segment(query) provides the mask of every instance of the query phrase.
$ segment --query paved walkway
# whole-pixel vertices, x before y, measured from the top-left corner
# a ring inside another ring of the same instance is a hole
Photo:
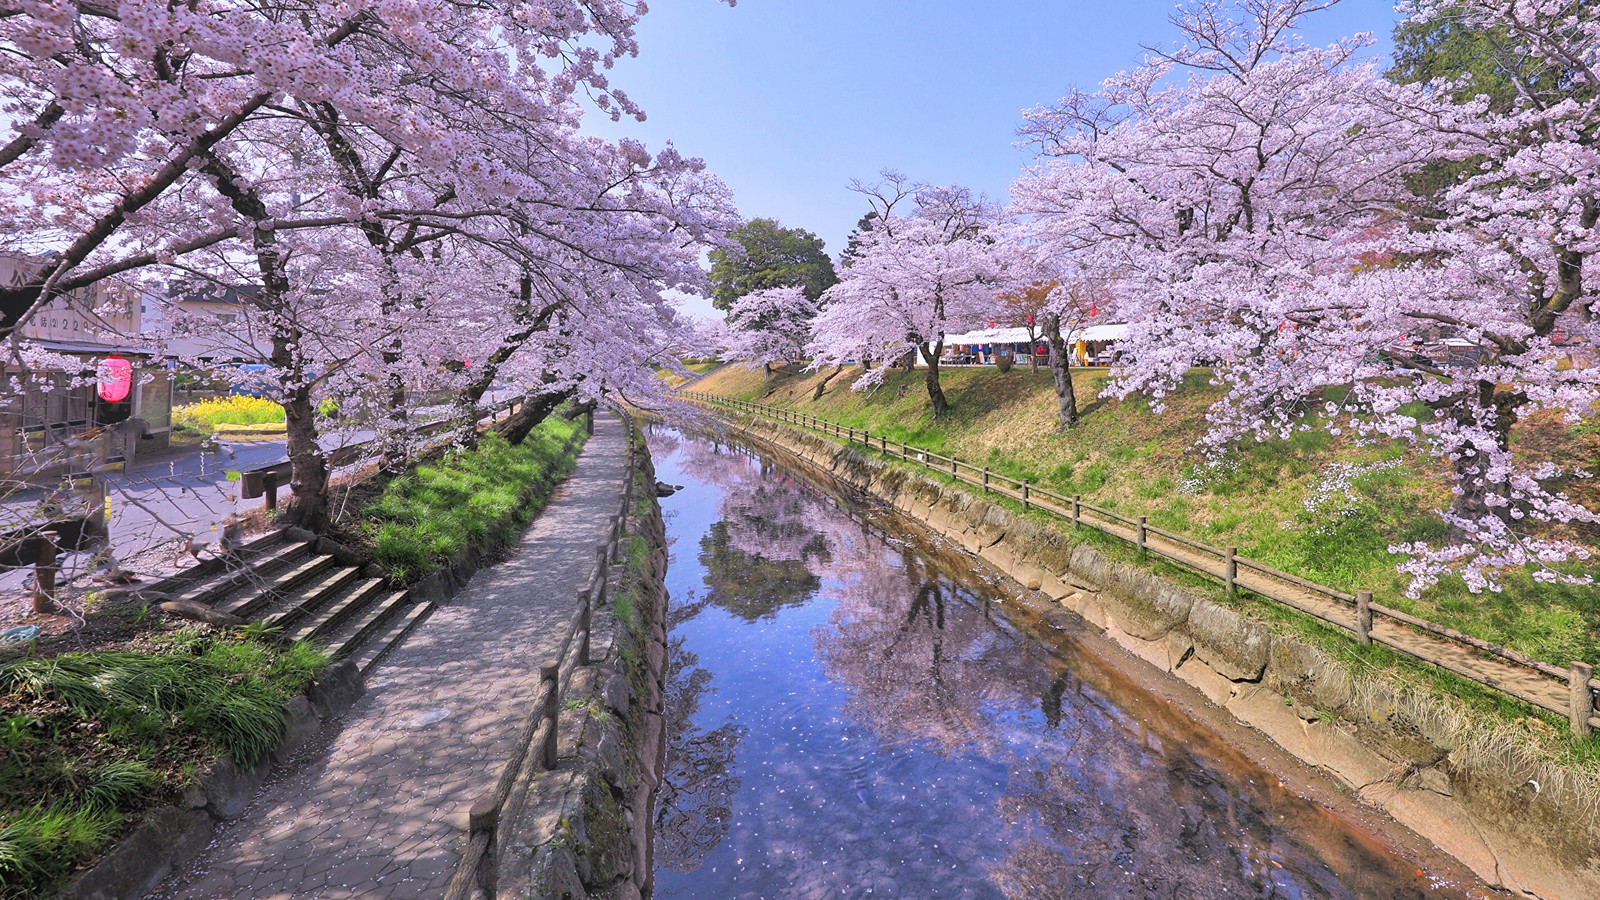
[[[611,416],[601,416],[573,474],[505,562],[484,569],[448,605],[442,606],[372,674],[366,695],[347,713],[323,756],[269,785],[240,820],[221,830],[205,852],[162,885],[157,895],[174,898],[375,897],[441,897],[463,846],[467,810],[474,799],[492,786],[526,716],[537,686],[537,666],[554,655],[594,561],[593,548],[604,540],[609,516],[619,505],[626,458],[625,425]]]

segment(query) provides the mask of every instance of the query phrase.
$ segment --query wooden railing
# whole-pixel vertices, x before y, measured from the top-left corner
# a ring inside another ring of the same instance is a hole
[[[1149,524],[1146,516],[1131,517],[999,473],[962,460],[788,409],[687,391],[680,395],[693,401],[821,432],[850,444],[862,445],[903,461],[918,464],[953,479],[1019,501],[1024,510],[1037,509],[1130,542],[1143,554],[1161,557],[1204,575],[1221,580],[1230,594],[1246,591],[1296,610],[1353,635],[1360,645],[1381,644],[1403,655],[1433,664],[1491,689],[1568,718],[1573,733],[1586,737],[1600,722],[1595,713],[1595,698],[1600,688],[1590,664],[1574,661],[1566,669],[1373,601],[1372,591],[1343,592],[1239,555],[1236,547],[1217,548]]]
[[[242,499],[266,498],[265,506],[270,512],[276,508],[278,489],[287,483],[292,473],[292,464],[288,459],[241,472],[240,494]],[[368,448],[375,443],[376,438],[331,450],[325,458],[329,471],[360,461],[368,455]],[[418,426],[409,433],[412,438],[429,438],[455,427],[457,421],[450,416]],[[498,404],[490,408],[484,418],[492,422],[502,414],[514,411],[524,400],[519,397]]]
[[[625,409],[615,408],[626,424],[628,444],[626,473],[620,508],[611,518],[606,540],[595,548],[594,567],[585,588],[580,591],[572,618],[556,656],[539,667],[539,682],[529,718],[514,744],[512,757],[506,761],[494,786],[471,805],[468,817],[468,845],[445,892],[446,900],[473,900],[496,897],[501,821],[514,787],[530,764],[538,771],[554,771],[558,762],[558,718],[573,672],[589,664],[593,612],[607,601],[609,566],[622,560],[625,550],[627,519],[635,494],[638,443],[635,422]]]

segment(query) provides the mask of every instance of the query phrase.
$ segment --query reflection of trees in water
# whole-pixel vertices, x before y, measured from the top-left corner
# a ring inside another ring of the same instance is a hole
[[[1011,843],[1005,860],[991,871],[995,882],[1010,898],[1127,896],[1181,898],[1304,896],[1355,896],[1319,863],[1285,841],[1252,805],[1180,752],[1154,758],[1133,736],[1090,727],[1064,739],[1047,753],[1017,763],[997,808],[1006,823],[1027,835]],[[1088,723],[1068,721],[1069,728]]]
[[[801,605],[813,596],[822,583],[812,569],[827,564],[830,554],[828,542],[812,523],[817,519],[817,502],[794,480],[735,447],[699,442],[684,447],[679,460],[685,472],[724,487],[719,509],[722,519],[701,539],[699,560],[704,568],[709,601],[748,622],[770,617],[783,608]]]
[[[656,802],[656,862],[677,872],[697,869],[706,855],[724,839],[732,822],[731,801],[740,784],[734,764],[737,748],[746,730],[730,722],[708,731],[696,731],[692,721],[704,695],[711,691],[712,674],[699,667],[697,655],[685,649],[683,637],[668,640],[668,675],[664,703],[664,724],[667,744],[665,769]]]
[[[851,689],[845,712],[871,730],[886,745],[925,741],[944,756],[966,751],[985,753],[995,750],[995,732],[984,719],[982,700],[999,692],[1011,693],[1004,683],[1007,671],[990,657],[1007,653],[1011,641],[997,631],[973,602],[973,597],[946,577],[916,546],[887,544],[863,532],[837,545],[838,564],[829,574],[839,578],[831,626],[817,630],[817,652],[830,678]]]
[[[643,429],[650,449],[651,456],[655,459],[665,459],[675,454],[682,448],[684,441],[680,432],[673,428],[663,426],[653,423],[647,423]]]
[[[738,530],[738,524],[725,521],[714,524],[701,542],[700,564],[704,567],[709,601],[748,622],[772,616],[784,608],[804,604],[820,587],[821,581],[803,561],[794,559],[774,559],[744,551],[730,534]]]
[[[879,539],[864,532],[857,536],[830,535],[836,553],[828,577],[840,579],[832,624],[816,632],[817,651],[830,677],[851,690],[846,711],[887,746],[919,746],[947,756],[981,757],[1001,762],[1010,770],[996,809],[1008,832],[1004,858],[989,870],[992,882],[1012,898],[1120,896],[1161,897],[1275,896],[1284,884],[1314,896],[1351,895],[1306,851],[1290,846],[1247,797],[1195,762],[1182,748],[1166,748],[1141,725],[1086,685],[1044,645],[998,626],[984,598],[948,576],[930,548]],[[1292,876],[1281,866],[1293,862]]]
[[[802,698],[785,707],[799,725],[775,782],[790,789],[785,797],[761,793],[770,775],[759,768],[745,774],[764,808],[753,818],[787,841],[744,829],[729,837],[732,798],[741,786],[733,761],[745,733],[732,724],[697,733],[691,723],[711,680],[680,642],[673,642],[667,704],[668,768],[658,806],[658,858],[666,869],[692,872],[724,840],[746,858],[759,854],[768,896],[850,896],[871,885],[875,893],[1065,897],[1353,896],[1321,860],[1344,859],[1337,871],[1379,873],[1366,887],[1414,897],[1410,874],[1352,848],[1343,831],[1283,827],[1276,814],[1300,815],[1238,769],[1203,767],[1183,744],[1183,727],[1169,747],[1100,691],[1121,692],[1090,664],[1073,668],[1069,643],[1016,632],[1031,616],[999,612],[998,596],[967,568],[921,540],[902,541],[905,523],[819,501],[738,451],[688,441],[678,448],[684,469],[724,490],[720,522],[700,542],[708,592],[673,609],[672,622],[686,621],[713,603],[750,622],[809,599],[821,583],[838,605],[812,636],[826,676],[847,690],[844,712],[876,739],[843,744],[825,722],[806,728],[817,714],[831,715],[833,699]],[[945,776],[961,794],[941,797]]]

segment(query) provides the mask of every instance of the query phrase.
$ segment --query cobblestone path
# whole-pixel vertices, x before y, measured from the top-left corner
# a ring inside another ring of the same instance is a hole
[[[504,562],[484,568],[448,605],[443,605],[372,673],[365,696],[347,713],[319,759],[304,761],[266,787],[241,819],[220,830],[207,849],[163,884],[156,895],[173,898],[376,897],[441,897],[464,843],[467,810],[474,799],[491,786],[526,716],[537,685],[537,665],[554,655],[594,560],[593,548],[604,540],[609,517],[620,502],[626,456],[625,425],[602,414],[573,474]]]

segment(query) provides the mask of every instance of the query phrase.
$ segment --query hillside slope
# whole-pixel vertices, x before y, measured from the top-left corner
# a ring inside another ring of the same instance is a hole
[[[1388,547],[1401,542],[1440,539],[1447,531],[1435,512],[1449,501],[1448,485],[1434,462],[1397,444],[1360,444],[1317,430],[1239,448],[1214,467],[1197,450],[1206,405],[1217,395],[1198,372],[1158,416],[1143,399],[1097,398],[1106,380],[1105,370],[1079,370],[1074,381],[1085,416],[1080,427],[1065,435],[1056,430],[1054,393],[1047,370],[950,369],[942,382],[955,410],[937,423],[932,417],[919,372],[894,374],[874,391],[850,390],[858,372],[847,370],[830,381],[820,399],[812,398],[825,373],[774,376],[729,365],[697,382],[696,391],[781,406],[962,458],[1129,515],[1148,515],[1152,524],[1219,546],[1237,546],[1242,554],[1342,590],[1372,589],[1380,601],[1561,665],[1575,659],[1600,662],[1600,587],[1537,584],[1526,573],[1513,573],[1499,594],[1471,594],[1459,579],[1447,579],[1415,599],[1403,596],[1407,583]],[[1515,440],[1531,454],[1600,470],[1600,428],[1593,420],[1574,428],[1552,421],[1536,420],[1519,428]],[[1594,508],[1600,507],[1596,485],[1578,481],[1568,488]],[[1574,536],[1600,551],[1600,536],[1591,531]],[[1597,571],[1592,559],[1583,570]]]

